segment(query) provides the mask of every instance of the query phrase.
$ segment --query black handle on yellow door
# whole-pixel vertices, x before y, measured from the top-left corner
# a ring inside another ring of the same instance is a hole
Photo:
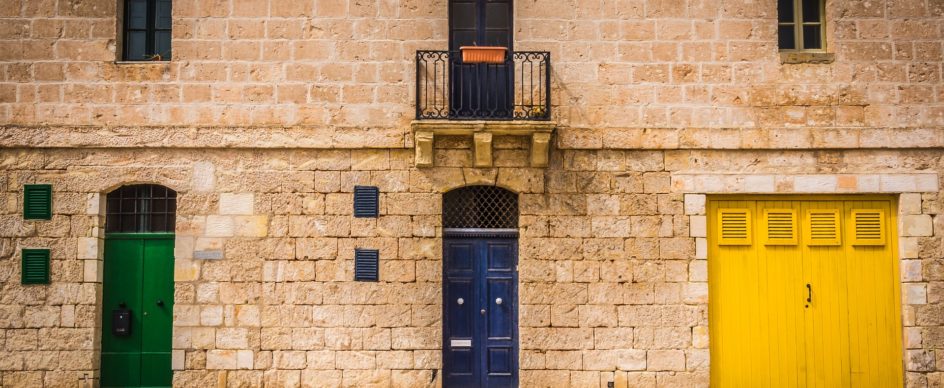
[[[806,284],[806,287],[808,291],[808,294],[807,303],[811,303],[812,301],[812,295],[811,286],[810,284]]]

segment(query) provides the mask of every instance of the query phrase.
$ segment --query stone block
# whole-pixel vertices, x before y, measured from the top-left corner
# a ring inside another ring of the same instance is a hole
[[[924,214],[920,214],[918,215],[903,215],[900,219],[900,227],[902,236],[911,237],[918,237],[933,236],[933,227],[932,216]]]
[[[920,305],[927,304],[928,297],[927,292],[927,285],[922,283],[903,283],[903,303],[911,305]]]
[[[905,215],[916,215],[922,213],[922,201],[920,193],[902,193],[899,198],[899,213]]]
[[[77,258],[82,259],[97,259],[101,257],[99,253],[99,239],[94,237],[79,237],[77,243],[78,246],[77,251]]]
[[[694,215],[702,215],[706,213],[706,196],[703,194],[684,194],[684,202],[685,214]]]
[[[221,193],[219,200],[219,215],[252,215],[253,213],[255,197],[253,193]]]
[[[209,193],[215,191],[215,168],[214,164],[210,162],[201,161],[193,163],[193,168],[191,184],[193,191],[199,193]]]
[[[304,369],[307,363],[306,352],[302,351],[275,351],[273,354],[274,366],[279,369]]]
[[[215,369],[220,370],[233,370],[238,369],[238,350],[208,350],[206,356],[206,368],[211,370]]]
[[[583,353],[584,370],[610,371],[614,370],[633,371],[646,370],[647,363],[646,350],[626,349],[618,349],[616,350],[585,350]]]
[[[206,326],[217,326],[223,324],[223,307],[218,305],[214,306],[205,306],[201,308],[200,317],[200,321],[201,325]]]
[[[687,304],[706,304],[708,301],[708,283],[693,282],[691,283],[685,283],[682,285],[683,291],[683,301]]]
[[[904,344],[906,349],[920,349],[922,346],[922,328],[918,327],[904,327]]]
[[[209,237],[232,237],[235,233],[235,226],[233,217],[229,216],[211,215],[206,217],[205,235]]]
[[[775,176],[771,175],[748,175],[744,177],[743,182],[744,192],[759,193],[772,193],[776,192]]]
[[[707,216],[702,216],[694,215],[689,217],[690,233],[689,231],[690,237],[707,237]]]
[[[920,253],[919,238],[913,237],[899,237],[899,254],[901,259],[915,259],[919,257]]]
[[[594,349],[628,349],[633,347],[634,339],[633,328],[605,328],[602,327],[594,329]],[[576,368],[568,368],[572,369]]]
[[[83,280],[86,282],[91,282],[98,283],[102,282],[103,272],[103,261],[97,260],[83,260]]]
[[[256,216],[233,216],[234,232],[235,236],[248,237],[266,237],[268,234],[268,216],[262,215]]]
[[[838,186],[838,178],[834,175],[798,175],[794,177],[794,188],[797,193],[831,193],[836,191]]]
[[[686,367],[684,350],[649,350],[647,357],[647,370],[652,371],[684,371]]]
[[[174,272],[174,280],[180,282],[193,281],[198,279],[200,272],[200,266],[198,262],[191,260],[179,259],[174,262],[175,271]]]
[[[707,265],[707,261],[699,260],[689,262],[689,272],[688,270],[689,277],[688,281],[697,282],[708,282]]]
[[[171,353],[172,359],[171,366],[172,370],[178,371],[185,369],[184,360],[185,362],[185,351],[180,349],[174,349]]]
[[[571,370],[571,378],[569,382],[570,386],[577,387],[587,387],[600,386],[601,376],[600,372],[594,371],[583,371],[579,370]]]
[[[175,235],[174,250],[174,255],[175,259],[193,259],[195,238],[188,236],[181,235],[177,234],[179,235]]]
[[[901,260],[901,282],[919,282],[923,280],[922,267],[922,260]]]
[[[305,388],[328,387],[334,387],[341,386],[342,382],[342,370],[314,370],[306,369],[301,372],[301,387]]]
[[[880,176],[880,184],[882,192],[914,192],[918,191],[915,182],[915,176],[906,174],[889,174]]]
[[[85,214],[95,216],[103,215],[104,213],[102,209],[104,208],[104,197],[99,193],[89,193],[87,196]]]
[[[934,370],[935,366],[935,352],[932,350],[906,350],[906,370],[916,372],[926,372]]]

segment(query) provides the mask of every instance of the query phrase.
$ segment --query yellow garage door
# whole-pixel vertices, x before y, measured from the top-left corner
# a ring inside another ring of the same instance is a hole
[[[903,382],[900,293],[894,224],[896,211],[893,199],[885,197],[834,197],[830,198],[762,197],[719,197],[709,200],[709,304],[711,368],[711,384],[716,387],[901,387]]]

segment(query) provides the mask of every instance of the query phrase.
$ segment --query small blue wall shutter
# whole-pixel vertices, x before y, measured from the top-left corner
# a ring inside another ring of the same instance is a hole
[[[51,185],[47,184],[31,184],[29,185],[24,185],[23,209],[24,219],[50,220],[52,213],[52,192]]]
[[[22,249],[22,255],[21,278],[21,284],[50,284],[50,249]]]
[[[372,186],[354,186],[354,216],[361,218],[374,218],[378,217],[379,211],[379,188]]]
[[[355,248],[355,281],[378,281],[379,275],[379,250],[373,249],[367,249]]]

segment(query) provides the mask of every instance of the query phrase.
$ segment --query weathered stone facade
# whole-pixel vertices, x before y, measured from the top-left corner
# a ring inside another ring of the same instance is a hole
[[[944,386],[944,260],[939,180],[944,167],[944,83],[942,77],[944,2],[937,0],[827,1],[828,45],[836,60],[825,64],[782,64],[776,43],[776,2],[711,0],[517,1],[515,48],[551,51],[555,131],[547,168],[531,168],[528,137],[495,136],[492,168],[474,168],[471,136],[436,137],[432,167],[415,167],[412,129],[414,50],[446,47],[446,1],[224,0],[177,1],[174,5],[174,60],[169,63],[115,63],[116,2],[111,0],[9,0],[0,5],[0,292],[0,375],[3,387],[94,385],[100,362],[104,194],[126,183],[158,183],[178,191],[173,352],[176,386],[436,386],[441,379],[441,193],[470,184],[496,184],[520,193],[520,380],[522,386],[706,386],[709,380],[705,195],[733,193],[888,193],[898,196],[906,378],[907,386]],[[52,248],[52,283],[46,287],[19,285],[20,247]],[[23,221],[22,184],[52,183],[54,215],[51,221]],[[367,220],[350,216],[354,184],[376,185],[381,191],[381,217]],[[380,249],[380,283],[352,282],[354,247]]]

